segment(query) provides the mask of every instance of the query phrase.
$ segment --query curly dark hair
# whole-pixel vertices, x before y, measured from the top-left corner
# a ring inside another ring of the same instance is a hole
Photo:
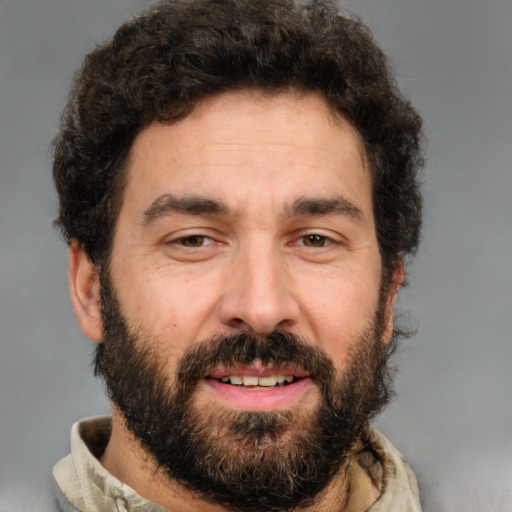
[[[386,57],[374,41],[369,29],[355,16],[341,12],[332,1],[311,0],[306,3],[289,0],[166,0],[121,27],[112,39],[89,54],[76,78],[54,145],[54,177],[60,201],[59,216],[56,222],[68,243],[76,238],[95,264],[101,264],[110,254],[113,232],[123,193],[125,169],[131,145],[141,129],[153,122],[172,122],[187,116],[201,99],[219,92],[251,88],[271,93],[294,90],[322,92],[330,107],[353,123],[364,141],[373,179],[373,198],[378,240],[385,269],[390,270],[396,257],[414,252],[418,244],[421,225],[421,199],[418,175],[423,165],[421,119],[398,89]]]

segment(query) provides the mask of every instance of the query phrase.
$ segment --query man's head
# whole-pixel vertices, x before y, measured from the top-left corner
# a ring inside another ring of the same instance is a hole
[[[420,222],[420,203],[416,174],[419,164],[419,118],[397,92],[389,76],[384,58],[363,26],[326,5],[227,1],[164,3],[120,30],[113,41],[88,57],[56,143],[55,173],[61,204],[59,223],[71,245],[70,282],[76,314],[84,332],[99,343],[95,370],[104,377],[117,416],[167,476],[208,499],[239,510],[280,510],[306,505],[321,495],[346,463],[368,421],[388,399],[386,360],[392,349],[394,303],[403,277],[402,257],[416,247]]]

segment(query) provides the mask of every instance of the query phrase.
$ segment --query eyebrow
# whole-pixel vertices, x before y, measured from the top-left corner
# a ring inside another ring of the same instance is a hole
[[[294,201],[292,205],[286,210],[286,216],[290,217],[297,216],[312,216],[319,215],[338,214],[350,217],[361,222],[366,222],[366,217],[361,209],[349,200],[340,196],[330,198],[315,198],[301,197]]]
[[[147,225],[161,217],[174,213],[179,213],[191,215],[215,215],[226,216],[230,213],[230,209],[225,202],[199,196],[187,196],[179,198],[167,193],[155,199],[143,213],[143,225]],[[295,200],[285,211],[285,217],[338,214],[350,217],[365,223],[366,218],[362,210],[346,198],[339,196],[331,198],[317,198],[301,197]]]
[[[174,213],[182,213],[192,215],[219,215],[224,216],[229,213],[229,208],[224,202],[198,196],[187,196],[180,198],[174,196],[170,194],[164,194],[153,201],[151,205],[143,212],[143,225],[147,225],[159,218]]]

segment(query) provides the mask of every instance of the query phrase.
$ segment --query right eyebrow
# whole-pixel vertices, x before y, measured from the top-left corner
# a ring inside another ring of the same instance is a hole
[[[297,216],[301,215],[308,216],[336,214],[346,216],[354,219],[360,222],[366,222],[366,218],[361,208],[343,196],[325,197],[318,198],[312,197],[299,197],[287,210],[287,216]]]
[[[192,215],[219,215],[224,216],[229,213],[229,207],[223,202],[200,196],[193,196],[177,197],[170,194],[164,194],[154,200],[150,206],[143,212],[143,225],[147,225],[159,218],[174,213],[182,213]]]

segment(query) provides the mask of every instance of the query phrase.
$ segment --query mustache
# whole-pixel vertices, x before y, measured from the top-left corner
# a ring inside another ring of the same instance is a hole
[[[321,383],[329,383],[334,374],[334,366],[330,359],[319,349],[308,343],[298,335],[282,331],[275,331],[267,335],[256,335],[248,333],[240,333],[226,336],[220,335],[206,341],[201,342],[184,355],[177,373],[177,381],[190,383],[205,377],[212,371],[220,366],[227,367],[241,365],[247,366],[259,359],[264,366],[270,364],[277,369],[286,366],[292,366],[307,372],[311,378]]]

